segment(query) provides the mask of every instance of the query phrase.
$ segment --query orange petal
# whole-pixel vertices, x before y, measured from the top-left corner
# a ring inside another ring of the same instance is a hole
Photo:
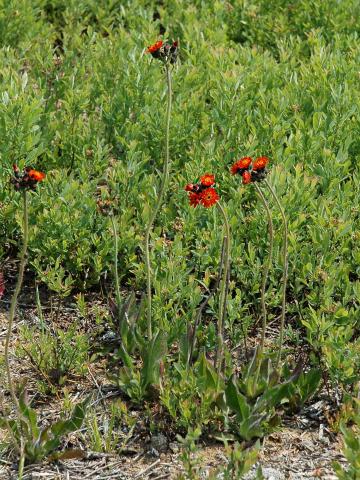
[[[28,173],[29,177],[33,180],[38,181],[38,182],[43,180],[45,177],[46,176],[45,173],[37,171],[38,170],[29,170]]]

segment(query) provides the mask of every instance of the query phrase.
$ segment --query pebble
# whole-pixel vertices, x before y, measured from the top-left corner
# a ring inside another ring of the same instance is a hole
[[[180,450],[180,444],[176,442],[170,442],[169,445],[169,447],[172,453],[178,453]]]
[[[162,453],[166,452],[168,448],[168,441],[165,435],[158,433],[160,434],[156,434],[151,437],[150,444],[151,448],[156,450],[157,452]]]
[[[274,468],[270,467],[262,467],[262,471],[264,479],[269,480],[285,480],[285,474]],[[256,473],[257,467],[253,467],[251,471],[243,477],[244,479],[245,480],[252,480],[256,479]]]

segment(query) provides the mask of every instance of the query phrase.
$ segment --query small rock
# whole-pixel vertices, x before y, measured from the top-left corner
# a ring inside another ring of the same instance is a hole
[[[116,341],[118,337],[116,333],[110,330],[106,332],[100,337],[100,342],[106,344],[110,344]]]
[[[153,435],[151,438],[150,444],[151,448],[156,450],[160,453],[163,453],[167,451],[168,447],[168,442],[166,436],[160,433],[160,434]]]
[[[159,458],[160,456],[159,451],[152,447],[151,446],[147,452],[147,456],[148,455],[152,457]]]
[[[278,470],[274,468],[270,467],[264,467],[262,470],[264,478],[268,480],[285,480],[285,475]]]
[[[180,444],[176,442],[170,442],[169,445],[169,447],[172,453],[178,453],[180,449]]]
[[[283,473],[276,469],[271,467],[262,467],[262,471],[264,479],[269,480],[285,480],[285,476]],[[257,466],[254,466],[249,473],[244,476],[244,480],[255,480],[256,478],[256,474]]]

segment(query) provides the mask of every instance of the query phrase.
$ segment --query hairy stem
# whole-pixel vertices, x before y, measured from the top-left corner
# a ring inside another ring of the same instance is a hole
[[[228,218],[226,212],[219,201],[217,207],[223,217],[224,225],[224,241],[225,247],[223,272],[220,290],[219,310],[218,327],[218,343],[216,359],[217,359],[217,372],[221,374],[224,352],[224,328],[226,316],[226,308],[229,280],[230,249],[230,228]]]
[[[282,348],[283,344],[284,330],[286,310],[286,291],[288,275],[288,228],[287,221],[284,210],[273,188],[269,182],[265,178],[265,182],[273,197],[280,211],[282,218],[284,227],[283,246],[283,276],[282,281],[283,285],[282,296],[282,309],[280,326],[279,341],[279,345],[276,364],[276,367],[278,367],[281,359]]]
[[[18,403],[13,384],[10,366],[9,355],[9,349],[12,331],[16,310],[18,297],[20,293],[23,280],[26,263],[27,248],[28,242],[28,200],[27,193],[24,189],[22,193],[23,197],[23,244],[20,256],[20,260],[19,271],[16,286],[11,300],[7,333],[5,343],[5,349],[4,354],[7,377],[9,390],[13,401],[16,407],[18,408]]]
[[[8,386],[18,417],[20,432],[20,444],[19,448],[20,454],[20,459],[18,473],[18,478],[21,480],[23,474],[23,470],[25,458],[24,447],[24,440],[21,425],[21,416],[19,402],[16,396],[11,373],[9,357],[9,349],[12,331],[18,299],[22,286],[27,257],[27,250],[29,233],[28,230],[28,198],[26,190],[22,191],[23,203],[23,244],[20,256],[20,260],[19,271],[16,286],[11,300],[7,333],[6,335],[4,357],[7,376]]]
[[[150,251],[150,236],[155,219],[162,205],[164,194],[167,188],[169,177],[169,168],[170,164],[169,153],[169,145],[170,123],[172,100],[172,93],[171,76],[170,63],[165,64],[167,87],[167,103],[166,120],[165,143],[165,158],[159,194],[155,206],[148,223],[145,234],[145,263],[147,283],[147,325],[148,339],[152,339],[152,307],[151,278]]]
[[[22,453],[19,464],[18,471],[18,479],[21,480],[22,480],[23,476],[24,467],[25,461],[25,456],[23,451]],[[22,446],[22,451],[24,450]]]
[[[120,311],[121,305],[120,284],[118,270],[118,236],[116,224],[114,215],[111,215],[111,219],[114,239],[114,269],[115,289],[116,299],[118,312]]]
[[[220,281],[222,276],[222,272],[224,264],[225,248],[227,238],[224,238],[223,241],[220,260],[218,278],[217,276],[216,282],[212,290],[208,292],[208,296],[205,299],[201,304],[197,312],[194,324],[192,335],[190,340],[190,344],[187,361],[187,366],[189,367],[191,362],[196,342],[196,336],[198,328],[200,324],[202,314],[204,310],[208,304],[210,300],[217,291],[218,290]]]
[[[263,204],[267,214],[268,221],[269,243],[269,248],[268,259],[264,267],[262,278],[261,291],[261,297],[262,319],[262,328],[260,346],[260,356],[264,349],[265,336],[266,332],[267,322],[267,311],[265,298],[266,288],[270,267],[272,263],[273,253],[274,237],[274,233],[272,217],[271,211],[268,203],[259,186],[254,182],[254,186]]]

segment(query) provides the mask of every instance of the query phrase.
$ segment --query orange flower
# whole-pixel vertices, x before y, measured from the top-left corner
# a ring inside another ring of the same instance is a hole
[[[236,175],[234,174],[241,173],[242,170],[246,170],[249,168],[252,161],[252,158],[250,157],[243,157],[232,165],[231,170],[231,174]]]
[[[189,200],[190,206],[194,207],[194,208],[200,203],[201,199],[201,195],[197,194],[199,193],[192,192],[190,193],[189,194]]]
[[[38,182],[42,181],[45,177],[46,175],[42,172],[40,172],[36,170],[31,169],[27,172],[30,179],[35,181]]]
[[[152,54],[158,51],[163,45],[163,41],[161,39],[154,44],[148,47],[147,52],[148,53]]]
[[[247,184],[251,183],[251,173],[248,171],[244,171],[242,175],[242,182],[244,185]]]
[[[269,158],[265,156],[261,156],[263,157],[258,157],[255,161],[253,165],[253,170],[255,171],[264,170],[269,161]]]
[[[200,203],[206,208],[208,208],[214,205],[219,199],[220,198],[218,194],[214,188],[210,187],[209,187],[200,194]]]
[[[41,181],[45,178],[45,174],[39,171],[35,170],[30,167],[25,167],[24,171],[20,171],[19,167],[15,164],[13,166],[13,176],[10,180],[13,185],[15,190],[18,191],[32,190],[36,190],[37,183]]]
[[[210,174],[206,174],[201,177],[200,178],[200,182],[202,186],[209,187],[215,184],[215,175]]]

